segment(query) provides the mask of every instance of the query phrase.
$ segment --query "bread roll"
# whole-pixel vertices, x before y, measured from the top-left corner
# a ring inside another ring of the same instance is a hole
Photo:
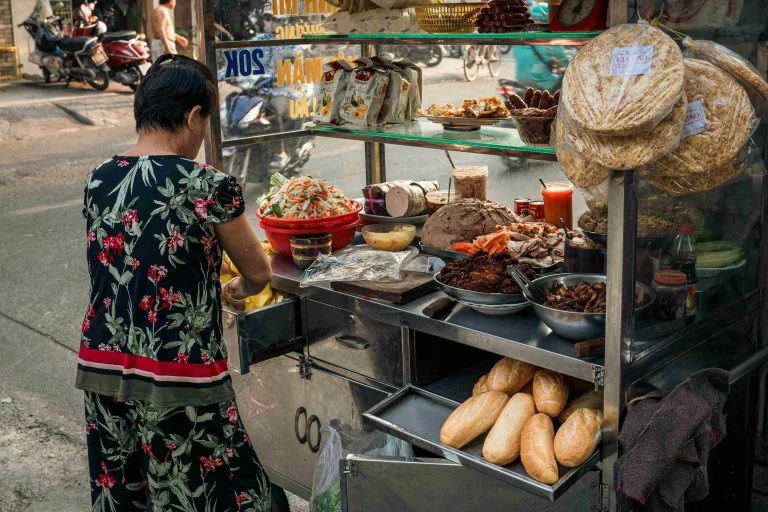
[[[443,425],[440,434],[440,441],[444,444],[459,449],[477,437],[491,428],[499,416],[509,397],[500,391],[489,391],[482,394],[471,397],[452,412]]]
[[[521,436],[521,460],[527,472],[533,479],[546,484],[555,484],[559,478],[557,464],[554,453],[554,428],[551,418],[545,414],[539,413],[531,417],[524,425]]]
[[[534,366],[524,362],[505,357],[496,364],[489,373],[486,385],[489,390],[501,391],[510,396],[518,392],[527,383],[532,379],[537,368]]]
[[[536,371],[533,381],[533,395],[537,411],[546,414],[551,417],[557,417],[567,403],[569,389],[567,381],[561,374],[548,370],[541,370]]]
[[[488,391],[486,384],[488,376],[487,373],[480,378],[473,388],[472,393],[473,396],[484,393]]]
[[[536,413],[533,397],[524,393],[518,393],[510,398],[485,440],[482,451],[483,457],[489,462],[503,466],[513,462],[520,455],[520,445],[522,430],[526,422]]]
[[[533,396],[533,381],[529,381],[519,392],[521,393],[525,393],[531,395],[532,398]]]
[[[583,408],[602,410],[604,398],[603,390],[596,391],[592,390],[579,396],[575,399],[567,403],[565,407],[558,416],[558,419],[561,424],[564,424],[570,415],[577,410]]]
[[[558,430],[554,440],[554,451],[557,461],[567,467],[575,467],[581,465],[591,456],[601,439],[601,429],[604,416],[600,410],[581,408],[574,412]]]

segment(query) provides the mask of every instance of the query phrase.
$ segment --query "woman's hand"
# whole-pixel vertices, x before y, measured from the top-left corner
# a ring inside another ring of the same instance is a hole
[[[234,279],[226,284],[226,288],[232,286],[231,291],[235,300],[239,300],[260,293],[271,280],[272,276],[269,262],[256,235],[253,231],[244,215],[241,215],[226,223],[212,225],[215,233],[224,250],[230,258],[242,277]]]

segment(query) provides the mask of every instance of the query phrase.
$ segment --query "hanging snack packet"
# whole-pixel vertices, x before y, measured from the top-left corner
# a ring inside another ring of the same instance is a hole
[[[343,121],[339,115],[340,107],[343,101],[349,81],[352,69],[351,65],[343,59],[325,64],[324,69],[321,86],[321,96],[317,104],[313,117],[313,121],[318,124],[342,125]]]
[[[416,65],[408,59],[401,59],[392,63],[405,71],[409,83],[408,96],[408,103],[405,117],[407,122],[415,120],[418,116],[417,110],[421,108],[422,104],[420,86],[422,73],[421,68]]]
[[[345,122],[356,125],[369,127],[376,125],[380,110],[386,96],[389,82],[389,74],[386,69],[374,64],[370,59],[362,58],[354,62],[357,66],[352,72],[340,112],[341,117]]]
[[[378,122],[380,125],[385,124],[396,124],[408,121],[408,92],[410,88],[410,84],[407,74],[404,69],[396,65],[389,59],[377,56],[372,59],[375,63],[387,68],[390,74],[390,78],[387,95],[379,115]]]

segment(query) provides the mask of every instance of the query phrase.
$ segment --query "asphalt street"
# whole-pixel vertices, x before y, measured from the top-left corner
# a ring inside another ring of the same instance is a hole
[[[133,128],[130,95],[121,90],[97,98],[87,89],[52,87],[37,90],[25,89],[37,85],[0,86],[0,468],[0,511],[36,510],[81,511],[90,509],[82,419],[82,394],[73,387],[80,328],[88,297],[89,285],[84,253],[85,239],[81,211],[84,176],[101,161],[130,147],[136,138]],[[547,180],[563,178],[558,166],[551,163],[510,161],[496,157],[455,153],[455,163],[479,163],[489,165],[489,198],[510,204],[515,196],[539,197],[538,177]],[[330,180],[351,197],[358,197],[365,180],[362,143],[318,138],[310,162],[303,171]],[[496,94],[496,81],[485,72],[471,85],[463,79],[459,60],[445,59],[440,68],[425,70],[424,102],[460,102],[463,98]],[[387,178],[437,179],[446,188],[450,167],[441,151],[395,146],[386,146]],[[248,215],[254,225],[255,197],[264,190],[263,184],[247,187]],[[585,208],[578,194],[574,197],[574,211],[577,215]],[[502,75],[511,73],[505,66]],[[307,505],[297,505],[296,512]]]

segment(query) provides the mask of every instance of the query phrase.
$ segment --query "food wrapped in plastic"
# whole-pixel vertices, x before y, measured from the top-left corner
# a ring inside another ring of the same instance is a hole
[[[556,144],[561,145],[559,154],[569,151],[574,151],[587,161],[609,169],[624,170],[634,169],[652,162],[675,149],[680,141],[686,115],[687,103],[684,93],[677,102],[671,113],[650,132],[638,134],[630,137],[600,135],[581,129],[570,122],[568,115],[564,110],[559,113],[558,117],[565,127],[560,134],[556,134]]]
[[[725,71],[760,95],[768,102],[768,85],[760,72],[746,59],[729,49],[713,41],[701,40],[695,40],[687,37],[682,41],[685,48],[684,55],[708,61]]]
[[[329,255],[320,255],[304,273],[299,287],[305,287],[324,282],[355,281],[397,281],[401,279],[400,274],[401,266],[415,252],[408,249],[396,252],[382,251],[371,249],[366,246],[358,246],[344,249]]]
[[[723,167],[735,159],[751,135],[756,121],[753,108],[745,90],[732,76],[711,63],[696,59],[685,59],[685,94],[688,100],[688,108],[681,141],[675,150],[642,168],[641,173],[645,175],[676,177],[684,177],[713,170],[722,171]]]
[[[682,53],[676,43],[664,32],[645,23],[618,26],[608,29],[583,47],[566,69],[562,91],[561,104],[567,111],[570,119],[583,129],[602,135],[624,136],[649,132],[669,115],[682,93],[684,70]]]
[[[563,123],[561,115],[558,115],[553,128],[554,133],[555,149],[559,164],[567,178],[577,187],[581,189],[587,189],[598,186],[609,178],[611,174],[611,169],[603,166],[592,163],[584,158],[571,142],[575,137],[572,124]]]

